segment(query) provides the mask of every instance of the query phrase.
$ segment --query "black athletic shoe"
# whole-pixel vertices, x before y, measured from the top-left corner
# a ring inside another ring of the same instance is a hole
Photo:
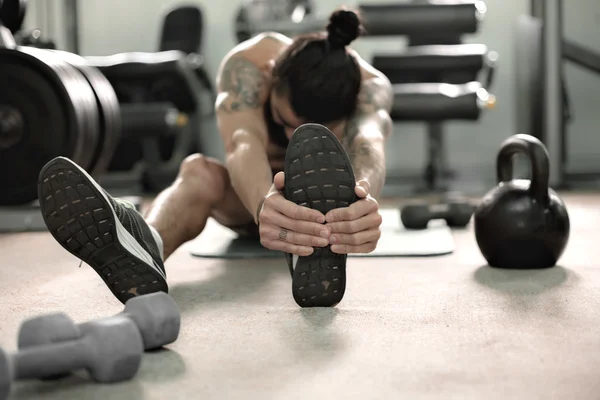
[[[118,300],[124,303],[132,297],[159,291],[168,292],[165,271],[158,246],[146,222],[130,203],[112,197],[101,188],[83,169],[67,158],[59,157],[52,160],[43,167],[39,175],[38,192],[42,215],[49,230],[55,239],[68,251],[93,268],[101,277]]]
[[[284,171],[285,175],[285,198],[297,204],[318,210],[324,214],[333,209],[348,206],[357,200],[355,192],[356,181],[350,160],[340,142],[328,128],[318,124],[305,124],[296,129],[287,148]],[[339,303],[344,295],[346,284],[346,255],[335,254],[329,247],[315,248],[311,256],[301,257],[285,254],[293,279],[292,285],[293,297],[300,307],[332,307]]]

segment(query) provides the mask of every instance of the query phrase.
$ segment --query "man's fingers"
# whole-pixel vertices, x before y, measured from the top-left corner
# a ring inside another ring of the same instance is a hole
[[[331,222],[326,225],[331,229],[332,234],[337,233],[341,233],[350,234],[366,230],[373,228],[377,228],[381,225],[382,221],[382,216],[378,213],[371,213],[367,215],[352,221],[347,221]]]
[[[367,197],[370,191],[370,184],[366,179],[365,181],[364,179],[357,182],[355,188],[355,192],[358,197],[362,199],[363,198]]]
[[[271,225],[263,225],[260,229],[261,240],[262,238],[273,241],[278,240],[301,246],[324,247],[328,245],[329,243],[328,239],[321,237],[317,237],[293,231],[279,228]]]
[[[377,202],[371,198],[365,198],[367,199],[362,199],[354,203],[347,207],[343,207],[332,210],[327,213],[325,217],[328,223],[340,221],[352,221],[364,216],[377,210],[378,206]]]
[[[274,177],[273,183],[277,190],[283,190],[284,188],[285,177],[284,172],[278,172]]]
[[[265,247],[271,250],[280,251],[300,256],[306,256],[311,255],[314,251],[313,247],[295,245],[291,243],[279,240],[261,239],[261,244]]]
[[[284,197],[280,195],[278,196],[271,196],[267,201],[271,200],[270,206],[281,213],[292,219],[297,220],[309,221],[319,223],[325,223],[325,216],[317,210],[311,209],[307,207],[300,206],[284,198]]]
[[[370,242],[358,246],[352,245],[332,245],[331,248],[332,252],[339,254],[353,254],[366,253],[370,253],[375,250],[377,242]]]
[[[273,209],[265,209],[260,216],[260,225],[264,226],[269,225],[282,228],[287,230],[305,234],[319,238],[329,238],[332,229],[325,225],[319,223],[293,219],[288,217]]]
[[[342,234],[340,233],[332,234],[328,241],[332,244],[343,245],[359,246],[371,242],[377,242],[381,235],[380,229],[376,228],[355,233],[351,234]]]

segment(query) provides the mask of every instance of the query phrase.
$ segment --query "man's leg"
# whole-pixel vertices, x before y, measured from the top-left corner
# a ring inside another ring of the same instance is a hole
[[[182,164],[178,177],[172,186],[159,195],[148,213],[149,225],[133,206],[111,196],[98,185],[84,170],[68,159],[59,157],[49,162],[41,171],[39,182],[39,196],[42,213],[49,230],[58,242],[67,250],[95,269],[116,297],[123,303],[135,296],[158,291],[168,291],[163,260],[185,242],[196,237],[204,228],[208,216],[221,214],[220,220],[234,225],[252,222],[252,216],[246,211],[230,186],[227,170],[217,161],[198,155],[187,157]]]
[[[159,233],[163,243],[163,259],[167,258],[180,246],[186,242],[195,238],[202,232],[209,216],[213,216],[219,223],[231,227],[248,225],[253,222],[253,217],[246,209],[231,186],[228,171],[218,160],[196,154],[188,157],[182,164],[178,177],[172,185],[157,196],[146,215],[146,221]]]

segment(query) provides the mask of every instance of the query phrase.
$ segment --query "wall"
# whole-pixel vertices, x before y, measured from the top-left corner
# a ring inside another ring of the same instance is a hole
[[[448,123],[446,128],[450,163],[463,175],[489,186],[493,180],[495,153],[503,139],[514,133],[514,111],[513,100],[517,94],[513,82],[514,56],[513,44],[516,39],[512,27],[519,14],[528,12],[529,0],[487,0],[487,17],[479,33],[465,39],[469,42],[484,43],[500,54],[499,68],[493,90],[499,100],[496,109],[486,113],[478,123]],[[170,8],[183,2],[175,0],[80,0],[80,47],[83,55],[106,55],[119,52],[136,51],[153,51],[157,48],[162,18]],[[597,132],[596,117],[600,100],[600,80],[574,66],[566,65],[566,74],[576,119],[570,128],[569,155],[579,167],[600,169],[600,161],[595,153],[600,141]],[[183,3],[200,5],[204,10],[206,21],[206,56],[209,72],[214,76],[221,59],[235,43],[232,24],[239,1],[230,0],[219,2],[207,0],[193,0]],[[600,51],[599,31],[600,3],[596,0],[578,0],[565,7],[565,33],[567,37]],[[420,168],[424,160],[424,130],[420,124],[397,124],[390,145],[395,148],[388,160],[388,168],[414,170]],[[362,38],[353,47],[368,60],[378,51],[387,52],[403,48],[403,39]],[[318,12],[326,13],[342,2],[335,0],[318,0]],[[51,3],[59,11],[62,0],[32,0],[33,8],[45,1]],[[391,3],[391,0],[365,0],[361,2]],[[60,26],[60,12],[54,15],[55,22]],[[60,29],[56,28],[55,33],[60,46]]]

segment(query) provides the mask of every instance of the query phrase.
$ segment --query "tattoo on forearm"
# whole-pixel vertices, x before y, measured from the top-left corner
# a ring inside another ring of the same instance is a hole
[[[228,97],[218,105],[219,109],[228,113],[253,109],[257,109],[262,106],[261,95],[265,87],[265,78],[260,69],[254,64],[242,56],[234,56],[226,62],[221,72],[219,87],[220,91],[228,93]]]
[[[385,154],[381,142],[377,143],[373,143],[367,140],[357,139],[347,148],[350,159],[357,179],[368,179],[371,186],[371,193],[374,197],[378,196],[384,184],[386,171],[385,160]]]
[[[393,98],[391,87],[388,82],[373,79],[363,83],[359,96],[356,114],[347,122],[343,143],[348,153],[358,179],[368,179],[371,185],[371,194],[375,197],[379,195],[385,179],[385,153],[383,147],[383,139],[391,134],[392,128],[392,122],[389,116],[389,112]]]
[[[378,78],[376,79],[367,79],[361,86],[358,98],[358,106],[357,113],[373,113],[382,110],[388,112],[391,110],[393,100],[393,96],[391,84],[387,81]]]
[[[344,139],[345,143],[349,146],[366,125],[372,126],[373,123],[377,123],[380,133],[386,137],[390,135],[392,130],[392,123],[389,114],[393,100],[393,93],[389,82],[378,79],[369,79],[363,83],[357,100],[358,104],[355,114],[347,123]]]

